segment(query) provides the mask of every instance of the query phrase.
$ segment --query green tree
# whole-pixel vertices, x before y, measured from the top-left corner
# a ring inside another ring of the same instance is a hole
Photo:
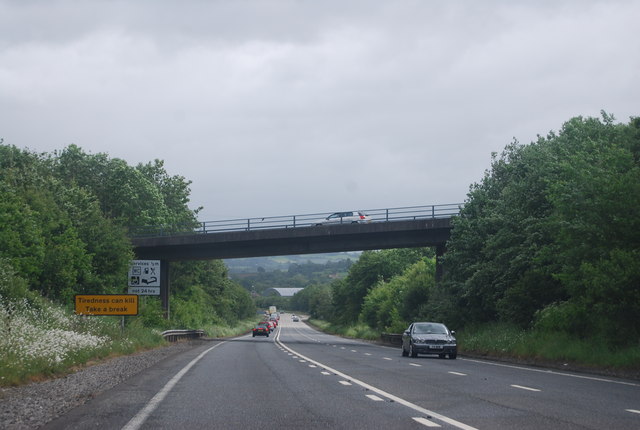
[[[302,290],[296,293],[291,299],[291,307],[300,312],[306,312],[313,318],[327,320],[331,319],[333,310],[332,307],[332,291],[330,285],[326,284],[314,284],[306,287]]]
[[[563,329],[584,335],[598,331],[598,326],[610,327],[627,339],[637,338],[640,328],[635,323],[623,323],[617,316],[622,314],[629,315],[638,308],[633,278],[637,272],[632,256],[640,247],[640,179],[638,167],[640,138],[638,118],[627,124],[615,124],[613,118],[603,113],[602,119],[576,117],[565,123],[559,133],[552,132],[529,145],[510,144],[498,159],[494,154],[491,168],[480,183],[471,186],[467,203],[454,223],[453,233],[444,259],[446,279],[432,292],[440,304],[432,310],[461,323],[499,321],[508,321],[529,327],[537,316],[540,326]],[[608,267],[619,267],[621,260],[632,264],[611,282],[604,282]],[[563,323],[570,320],[569,315],[581,319],[578,325]],[[607,297],[617,297],[617,304],[604,305]]]
[[[424,257],[415,263],[409,266],[400,274],[395,276],[387,282],[379,281],[369,292],[364,300],[360,318],[371,327],[383,331],[402,331],[412,321],[423,319],[430,319],[428,308],[431,298],[431,292],[435,284],[435,258]]]
[[[46,245],[42,230],[36,216],[24,199],[18,192],[0,181],[0,257],[7,258],[14,269],[29,282],[34,282],[41,274],[46,251]]]
[[[425,255],[433,255],[433,250],[426,248],[412,248],[408,249],[397,249],[377,251],[365,251],[357,262],[350,267],[348,275],[345,279],[332,283],[332,289],[334,316],[338,322],[346,324],[357,321],[366,295],[379,282],[384,282],[399,274],[409,266],[417,261]]]

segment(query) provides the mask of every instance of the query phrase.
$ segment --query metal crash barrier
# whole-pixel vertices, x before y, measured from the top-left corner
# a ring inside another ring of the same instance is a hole
[[[402,334],[401,334],[382,333],[380,337],[381,337],[381,341],[385,344],[396,346],[401,346],[402,344]]]
[[[168,342],[175,342],[179,340],[188,339],[193,339],[200,338],[204,336],[204,330],[168,330],[163,332],[162,331],[162,335]]]

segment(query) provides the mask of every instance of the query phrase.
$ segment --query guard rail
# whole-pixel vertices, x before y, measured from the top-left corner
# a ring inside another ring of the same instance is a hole
[[[381,337],[381,342],[390,345],[397,346],[401,346],[402,344],[402,334],[401,334],[382,333],[380,337]]]
[[[169,330],[162,332],[162,336],[169,342],[174,342],[183,339],[188,339],[201,338],[204,334],[204,330]]]

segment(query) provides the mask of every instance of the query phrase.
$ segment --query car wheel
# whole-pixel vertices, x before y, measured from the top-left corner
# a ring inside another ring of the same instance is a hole
[[[409,355],[407,351],[404,349],[404,345],[402,348],[402,355],[403,357],[407,357]]]
[[[457,355],[457,353],[452,353],[454,354],[449,354],[449,359],[456,359]]]
[[[416,358],[418,355],[416,351],[414,349],[413,344],[410,344],[410,349],[409,353],[412,358]]]
[[[439,354],[439,358],[442,359],[444,359],[446,355],[447,354]]]

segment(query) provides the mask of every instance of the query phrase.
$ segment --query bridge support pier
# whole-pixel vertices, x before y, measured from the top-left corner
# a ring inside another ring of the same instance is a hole
[[[442,258],[446,251],[446,245],[442,244],[443,245],[437,245],[436,248],[436,270],[435,277],[436,283],[438,283],[442,280],[444,273],[444,271],[442,263]]]
[[[169,266],[169,260],[161,260],[160,265],[160,293],[161,303],[163,311],[163,315],[165,319],[170,319],[170,305],[169,301],[170,291]]]

